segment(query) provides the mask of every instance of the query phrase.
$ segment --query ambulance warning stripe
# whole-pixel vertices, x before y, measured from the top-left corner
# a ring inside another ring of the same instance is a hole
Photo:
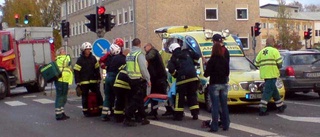
[[[211,55],[212,47],[212,43],[200,43],[200,47],[203,54],[203,56],[208,57],[212,56]],[[229,45],[231,46],[224,46],[228,49],[230,56],[244,56],[244,55],[239,46],[233,46]]]

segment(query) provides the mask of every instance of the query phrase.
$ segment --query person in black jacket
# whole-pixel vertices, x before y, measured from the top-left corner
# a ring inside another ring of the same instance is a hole
[[[228,108],[227,103],[227,99],[228,91],[227,84],[230,71],[229,66],[228,58],[225,58],[224,54],[225,52],[222,47],[220,43],[215,43],[212,49],[212,53],[207,65],[204,75],[205,77],[209,77],[210,75],[209,88],[209,93],[211,98],[210,98],[212,102],[212,121],[210,129],[211,132],[217,132],[218,130],[218,126],[219,110],[220,106],[222,111],[221,118],[222,126],[223,130],[228,130],[229,128],[230,122]]]
[[[103,106],[101,118],[102,121],[109,121],[110,119],[110,115],[114,114],[113,113],[113,109],[115,100],[115,94],[113,88],[114,83],[117,75],[119,71],[119,69],[122,65],[126,64],[126,56],[122,54],[122,50],[121,47],[115,44],[113,44],[110,46],[110,50],[111,54],[108,57],[105,63],[106,67],[107,76],[105,79],[105,90],[104,88],[105,99],[103,103]]]
[[[199,80],[197,76],[195,66],[197,64],[198,56],[196,59],[193,55],[188,49],[182,50],[180,46],[181,44],[182,46],[182,42],[180,42],[180,44],[176,43],[174,43],[170,44],[169,48],[169,52],[172,52],[172,55],[168,63],[168,66],[169,72],[172,76],[176,78],[176,82],[177,90],[176,88],[174,115],[174,120],[181,121],[183,118],[184,106],[185,100],[185,96],[187,97],[188,105],[194,120],[197,120],[198,118],[199,111],[199,107],[197,99],[197,89]]]
[[[75,83],[79,86],[80,86],[82,93],[82,110],[85,117],[86,117],[90,116],[88,108],[88,99],[89,89],[92,92],[96,93],[97,102],[98,102],[99,111],[101,112],[103,100],[101,95],[99,86],[100,84],[101,77],[100,73],[99,64],[96,58],[92,55],[91,51],[92,47],[91,43],[87,42],[84,42],[81,47],[82,54],[81,55],[77,60],[76,64],[74,66]]]
[[[151,93],[167,94],[167,85],[168,87],[167,78],[167,73],[160,54],[158,50],[150,43],[147,43],[144,47],[144,48],[146,52],[146,59],[148,63],[148,69],[150,76],[151,83],[153,83],[151,87]],[[151,112],[149,112],[148,116],[154,116],[156,120],[158,115],[157,110],[159,108],[155,107],[158,105],[158,102],[152,100],[151,105]],[[167,105],[166,107],[166,111],[164,114],[164,116],[171,115],[173,114],[173,110],[169,103],[168,107]]]

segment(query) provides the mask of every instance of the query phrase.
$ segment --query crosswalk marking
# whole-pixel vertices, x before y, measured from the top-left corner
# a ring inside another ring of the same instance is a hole
[[[38,102],[44,104],[49,104],[54,103],[54,101],[47,99],[35,99],[32,101]]]
[[[28,96],[23,96],[23,98],[34,98],[38,96],[35,95],[26,95]]]
[[[198,130],[190,128],[180,126],[172,124],[170,124],[162,122],[151,120],[150,124],[165,128],[174,130],[186,133],[195,135],[199,136],[210,137],[208,136],[221,137],[227,137],[222,135],[221,135],[205,131]]]
[[[18,101],[9,101],[5,102],[5,103],[11,106],[21,106],[26,105],[28,104]]]
[[[262,136],[266,136],[279,137],[281,136],[276,133],[271,132],[255,128],[242,125],[234,123],[230,123],[230,128],[231,128],[242,131],[247,132],[252,134]],[[200,115],[198,116],[199,120],[210,120],[211,118],[212,117],[202,116]],[[186,112],[184,112],[185,116],[187,116],[192,117],[190,113]],[[165,108],[161,107],[159,109],[163,111],[165,111]]]

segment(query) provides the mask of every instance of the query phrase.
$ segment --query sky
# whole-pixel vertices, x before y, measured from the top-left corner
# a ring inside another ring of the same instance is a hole
[[[320,0],[296,0],[297,1],[301,3],[303,4],[301,5],[311,4],[320,5]],[[278,4],[278,0],[259,0],[260,6],[267,4]],[[295,1],[295,0],[286,0],[286,2],[287,4],[292,2]]]
[[[303,4],[301,5],[309,4],[313,4],[317,5],[319,4],[320,6],[320,0],[297,0],[295,1],[299,1],[299,2]],[[259,0],[260,6],[270,3],[271,4],[278,4],[277,0]],[[286,3],[290,3],[294,1],[294,0],[286,0]],[[1,6],[4,2],[4,0],[0,0],[0,1]]]

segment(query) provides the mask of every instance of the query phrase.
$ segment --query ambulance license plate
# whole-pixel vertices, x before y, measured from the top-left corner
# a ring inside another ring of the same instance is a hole
[[[260,93],[247,93],[245,97],[247,99],[261,99],[262,98],[262,94]]]

